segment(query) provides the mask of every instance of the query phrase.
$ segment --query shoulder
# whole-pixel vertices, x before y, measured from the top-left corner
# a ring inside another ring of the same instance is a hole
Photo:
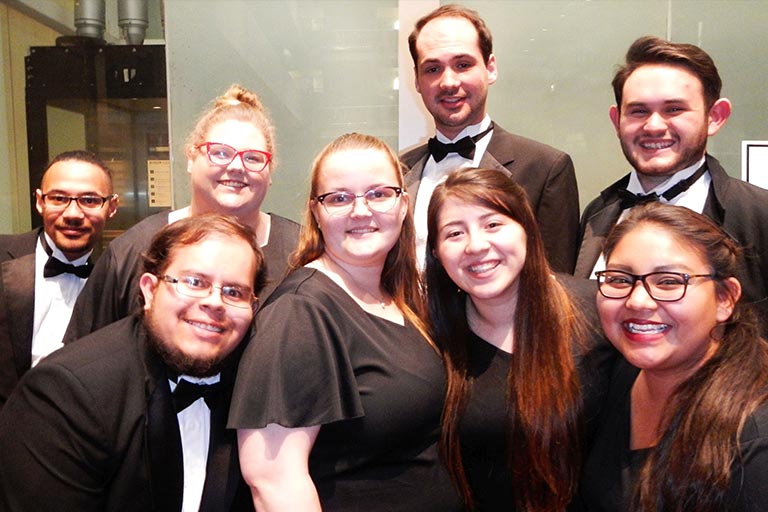
[[[301,228],[301,225],[292,220],[270,212],[270,244],[274,236],[275,239],[285,240],[294,242],[298,241]]]
[[[399,158],[402,163],[410,169],[412,167],[427,154],[427,144],[422,144],[417,146],[403,152],[399,156]]]
[[[161,229],[168,224],[168,211],[155,214],[142,220],[124,232],[110,243],[107,250],[124,249],[130,247],[138,247],[140,251],[149,246],[154,235]]]
[[[516,158],[528,158],[542,160],[545,162],[554,162],[560,160],[571,160],[568,154],[547,144],[520,135],[512,134],[496,124],[494,128],[492,137],[488,147],[489,152],[494,155],[506,152],[512,152]]]
[[[263,309],[267,309],[269,305],[279,301],[283,304],[287,302],[297,302],[312,303],[322,306],[338,302],[339,295],[344,293],[336,284],[318,270],[305,267],[301,267],[290,272],[270,296]]]
[[[602,190],[599,195],[590,201],[584,209],[583,218],[588,218],[590,214],[600,210],[607,204],[612,202],[617,199],[618,199],[617,190],[621,188],[626,188],[630,175],[626,174],[621,178]]]
[[[8,235],[0,235],[0,261],[4,261],[17,258],[29,254],[34,253],[41,228],[38,228],[22,234]]]

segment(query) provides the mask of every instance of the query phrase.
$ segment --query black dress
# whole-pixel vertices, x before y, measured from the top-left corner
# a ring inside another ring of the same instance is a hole
[[[597,434],[594,444],[586,460],[580,486],[579,507],[574,509],[590,511],[625,512],[629,510],[639,472],[652,449],[630,450],[631,389],[640,371],[623,359],[616,363],[603,423]],[[768,404],[764,403],[746,420],[740,439],[741,463],[737,460],[732,471],[731,486],[728,495],[734,505],[729,512],[752,512],[763,511],[768,508]]]
[[[229,420],[229,428],[260,428],[272,423],[291,428],[322,425],[309,458],[310,472],[324,511],[444,511],[461,510],[461,505],[438,455],[437,444],[445,384],[444,371],[439,357],[412,325],[403,326],[367,313],[332,280],[316,269],[299,268],[287,277],[257,316],[255,329],[239,368]]]

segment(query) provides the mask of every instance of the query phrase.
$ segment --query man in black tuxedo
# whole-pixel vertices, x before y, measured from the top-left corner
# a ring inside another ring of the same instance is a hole
[[[768,191],[729,176],[717,160],[706,152],[707,139],[718,132],[730,116],[731,104],[728,99],[720,97],[721,81],[717,68],[709,55],[695,45],[670,42],[647,35],[635,41],[628,50],[625,64],[617,72],[612,82],[616,103],[608,110],[624,154],[632,168],[631,172],[607,188],[586,207],[581,219],[580,246],[575,276],[594,277],[594,271],[606,268],[602,253],[602,243],[611,228],[637,203],[653,200],[689,208],[713,219],[745,247],[743,274],[740,280],[744,289],[744,301],[754,303],[764,323],[764,332],[768,327]]]
[[[84,286],[92,267],[91,254],[101,237],[105,222],[117,213],[118,199],[113,193],[111,174],[107,166],[92,153],[78,150],[65,152],[55,157],[48,166],[35,193],[37,210],[43,218],[43,227],[18,235],[0,235],[0,408],[24,372],[62,345],[62,339],[78,295]]]
[[[508,175],[525,190],[539,225],[549,261],[555,271],[573,273],[576,256],[579,215],[578,191],[572,160],[568,155],[544,144],[509,133],[493,122],[486,112],[487,90],[497,79],[497,63],[492,51],[492,39],[490,31],[478,13],[459,5],[444,5],[418,20],[409,38],[409,49],[413,59],[417,90],[436,124],[436,135],[429,142],[404,153],[399,157],[408,170],[404,181],[413,200],[417,239],[417,257],[423,262],[426,243],[426,211],[433,189],[449,172],[458,168],[473,167],[496,169]]]
[[[207,511],[252,510],[251,496],[239,473],[236,432],[225,428],[240,345],[250,328],[258,293],[264,284],[265,264],[254,231],[230,217],[207,214],[169,224],[156,235],[147,253],[139,282],[143,303],[142,310],[62,348],[26,373],[0,413],[0,509],[12,511],[49,510],[106,511]]]

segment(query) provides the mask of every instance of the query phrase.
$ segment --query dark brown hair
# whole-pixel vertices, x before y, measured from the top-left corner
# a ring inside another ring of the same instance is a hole
[[[627,52],[624,65],[619,68],[614,77],[612,82],[617,108],[621,109],[624,84],[632,73],[641,66],[648,65],[669,65],[681,67],[695,75],[702,84],[704,100],[708,111],[720,97],[722,82],[717,69],[711,57],[703,50],[695,45],[683,43],[673,43],[654,36],[645,36],[638,39],[632,44]]]
[[[320,151],[312,164],[309,197],[303,216],[302,227],[297,248],[291,256],[289,264],[291,269],[299,268],[320,257],[325,251],[325,245],[322,233],[310,207],[318,194],[323,193],[320,189],[320,173],[326,160],[329,156],[338,152],[353,150],[372,149],[384,153],[391,164],[399,187],[404,188],[401,165],[396,155],[382,140],[370,135],[355,133],[347,133],[337,138]],[[415,233],[412,210],[408,208],[397,243],[390,250],[385,261],[381,277],[381,284],[409,321],[429,340],[423,321],[424,306],[421,298],[418,273],[415,266]]]
[[[186,155],[191,158],[197,147],[205,141],[210,130],[215,126],[225,121],[234,120],[251,123],[261,131],[265,139],[266,148],[249,148],[253,149],[262,149],[273,155],[270,161],[270,168],[274,170],[277,165],[277,158],[275,154],[275,132],[274,125],[267,111],[261,102],[257,94],[237,84],[233,84],[220,96],[214,100],[213,105],[202,114],[196,123],[195,127],[189,135],[185,147]],[[211,141],[215,142],[227,142],[225,141]]]
[[[465,314],[466,293],[457,293],[457,287],[433,253],[437,247],[439,214],[447,199],[454,198],[501,213],[521,225],[527,236],[526,259],[520,274],[517,305],[510,305],[510,311],[515,311],[513,322],[514,349],[509,366],[506,395],[509,399],[507,449],[514,497],[518,510],[533,511],[562,510],[571,499],[575,491],[581,460],[581,398],[572,350],[573,344],[585,345],[585,331],[575,307],[566,292],[552,276],[539,230],[523,189],[500,171],[486,169],[454,171],[436,188],[429,203],[426,278],[428,312],[432,335],[444,351],[448,385],[443,415],[442,451],[452,477],[470,509],[473,503],[461,456],[459,425],[472,384],[468,371],[468,341],[471,332]]]
[[[458,4],[449,4],[441,6],[418,20],[408,38],[409,50],[413,60],[416,72],[418,75],[418,61],[417,40],[420,33],[424,26],[429,22],[440,17],[446,17],[463,18],[469,21],[476,29],[478,36],[478,45],[486,66],[493,51],[492,36],[490,30],[477,12]]]
[[[739,437],[747,416],[768,398],[765,387],[768,380],[768,345],[761,339],[754,314],[746,304],[736,303],[732,316],[726,323],[715,353],[690,377],[678,386],[664,408],[660,442],[652,450],[640,474],[634,506],[638,510],[700,511],[731,510],[734,504],[728,502],[728,491],[734,467],[738,467],[740,458]],[[666,231],[679,242],[695,251],[711,268],[715,276],[715,292],[722,298],[733,298],[723,281],[737,275],[741,253],[738,243],[709,218],[683,207],[653,203],[633,209],[627,218],[616,226],[607,237],[604,249],[607,262],[619,241],[630,232],[642,226],[653,225]]]
[[[143,255],[143,266],[142,273],[148,273],[158,276],[163,275],[172,262],[173,251],[178,248],[193,245],[207,238],[228,237],[239,238],[246,242],[253,250],[255,257],[255,273],[253,279],[253,294],[258,296],[266,282],[266,264],[254,230],[250,227],[239,222],[235,217],[212,213],[207,213],[178,220],[162,228],[153,238],[149,248]],[[143,293],[139,293],[140,306],[144,307],[144,300]]]

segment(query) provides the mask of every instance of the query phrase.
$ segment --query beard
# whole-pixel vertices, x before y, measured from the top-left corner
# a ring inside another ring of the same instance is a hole
[[[623,154],[632,167],[641,175],[657,184],[662,182],[677,172],[697,163],[704,155],[706,151],[707,136],[706,129],[699,133],[683,147],[682,152],[675,157],[674,159],[662,162],[648,161],[642,161],[634,152],[638,146],[634,141],[626,144],[624,140],[620,141]]]
[[[236,356],[237,350],[231,352],[227,354],[204,358],[192,356],[184,353],[170,340],[164,339],[153,326],[154,320],[150,310],[143,315],[143,319],[149,348],[154,351],[167,368],[178,375],[186,375],[200,378],[213,376],[219,374],[222,370],[230,365]]]

